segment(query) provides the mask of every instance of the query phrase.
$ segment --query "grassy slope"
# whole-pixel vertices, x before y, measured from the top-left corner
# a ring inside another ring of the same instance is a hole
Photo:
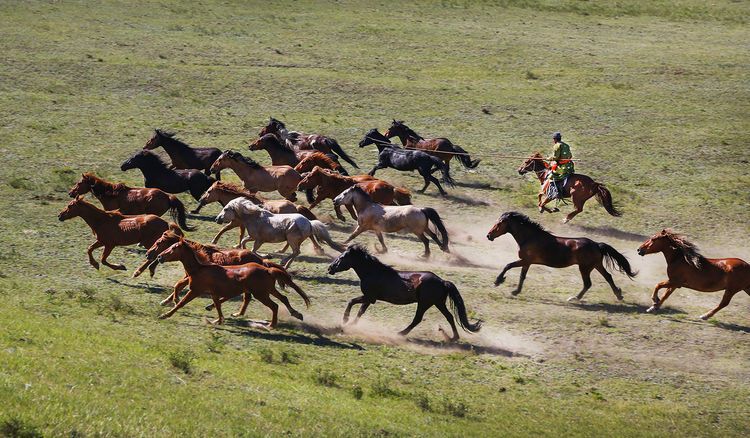
[[[369,127],[385,128],[392,117],[403,118],[421,134],[447,136],[484,159],[476,174],[455,169],[456,178],[480,188],[458,187],[452,200],[416,195],[417,204],[436,206],[458,236],[456,248],[483,264],[498,267],[510,260],[508,239],[489,245],[478,241],[499,212],[509,207],[532,213],[535,185],[514,175],[517,160],[492,159],[490,152],[517,155],[547,148],[550,131],[562,130],[578,156],[591,160],[578,169],[608,183],[627,215],[615,220],[593,203],[574,221],[592,231],[614,228],[641,235],[671,225],[705,243],[732,245],[748,232],[748,115],[746,2],[638,2],[619,7],[578,1],[503,1],[493,5],[452,2],[399,5],[386,2],[325,5],[297,2],[258,6],[231,2],[186,6],[176,2],[97,6],[69,2],[0,5],[0,150],[10,163],[0,169],[0,244],[0,328],[0,420],[12,419],[51,434],[241,434],[383,434],[504,432],[510,434],[747,435],[748,396],[747,296],[738,296],[713,325],[693,323],[692,316],[714,305],[719,297],[679,291],[664,316],[642,315],[652,277],[662,277],[657,257],[643,282],[627,285],[627,305],[617,306],[596,278],[589,305],[574,308],[561,303],[578,284],[575,271],[532,270],[525,293],[517,300],[489,287],[495,272],[441,264],[431,268],[457,283],[475,314],[487,320],[486,338],[507,330],[544,350],[530,359],[466,353],[439,354],[398,346],[382,346],[308,327],[288,325],[274,335],[233,324],[219,330],[203,325],[197,304],[168,322],[156,321],[158,294],[180,274],[176,267],[164,268],[155,280],[133,281],[125,274],[91,270],[83,253],[90,237],[81,222],[60,224],[53,217],[66,202],[64,193],[78,172],[89,170],[137,185],[141,176],[118,171],[121,160],[144,143],[152,127],[172,128],[191,144],[243,150],[269,114],[287,121],[290,127],[334,135],[365,169],[373,164],[373,151],[354,146]],[[356,289],[351,282],[326,282],[323,260],[309,258],[294,267],[316,304],[306,315],[329,327]],[[377,305],[366,318],[394,332],[410,319],[412,310]],[[417,244],[411,240],[389,239],[402,267],[426,266],[411,260]],[[426,342],[437,337],[433,312],[413,336]],[[195,355],[189,375],[169,363],[180,354]],[[413,188],[419,185],[414,177],[385,170],[382,176]],[[133,267],[141,254],[116,249],[113,258]],[[202,221],[195,238],[208,241],[216,228]],[[636,242],[608,239],[631,256]],[[337,386],[327,388],[315,378],[334,373]],[[568,234],[554,215],[542,222]],[[469,198],[483,198],[490,206],[466,206]],[[417,406],[424,396],[431,404],[427,412]],[[253,317],[266,317],[265,311],[253,305]],[[351,390],[358,385],[364,390],[360,401]],[[467,224],[472,243],[458,224]]]

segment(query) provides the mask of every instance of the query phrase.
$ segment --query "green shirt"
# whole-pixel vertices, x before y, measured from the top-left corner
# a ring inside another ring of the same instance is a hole
[[[556,182],[574,173],[574,164],[572,160],[564,164],[559,162],[561,160],[572,159],[572,153],[569,145],[563,142],[557,142],[555,146],[552,156],[547,159],[549,160],[558,162],[558,168],[550,175]]]

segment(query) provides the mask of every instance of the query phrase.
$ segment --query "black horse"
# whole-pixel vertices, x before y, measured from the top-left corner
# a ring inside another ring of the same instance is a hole
[[[329,275],[353,269],[360,279],[360,287],[363,295],[351,300],[348,304],[343,317],[344,325],[348,322],[350,311],[355,304],[362,304],[354,321],[358,320],[370,305],[380,300],[399,305],[417,303],[417,309],[412,323],[398,334],[405,336],[422,321],[425,312],[432,306],[437,307],[445,317],[451,326],[453,335],[449,340],[454,341],[459,338],[453,316],[446,305],[446,299],[450,299],[452,309],[463,329],[474,333],[479,331],[482,324],[481,319],[473,324],[469,322],[464,302],[458,290],[452,282],[443,280],[432,272],[418,272],[398,271],[380,261],[358,245],[351,245],[328,266]]]
[[[174,138],[174,133],[163,131],[157,128],[153,135],[143,147],[147,150],[152,150],[162,146],[170,157],[173,167],[177,169],[199,169],[204,171],[206,175],[210,175],[210,168],[214,161],[221,155],[222,151],[217,148],[193,148],[178,139]],[[216,172],[216,178],[220,180],[220,172]]]
[[[373,144],[379,149],[378,162],[369,173],[372,177],[378,169],[391,168],[402,171],[416,171],[423,177],[425,185],[419,192],[424,192],[431,182],[435,184],[443,196],[447,194],[443,189],[439,181],[431,174],[437,170],[441,170],[443,177],[443,181],[453,186],[454,182],[450,175],[448,166],[440,159],[425,152],[416,150],[408,150],[392,146],[388,139],[376,129],[371,129],[363,138],[359,143],[360,148]]]
[[[152,188],[157,188],[169,193],[175,194],[190,191],[191,195],[198,201],[203,193],[212,185],[215,180],[201,171],[196,169],[173,169],[168,166],[155,154],[147,150],[141,150],[125,161],[121,166],[121,170],[125,171],[136,168],[140,169],[144,176],[145,183],[145,187]]]

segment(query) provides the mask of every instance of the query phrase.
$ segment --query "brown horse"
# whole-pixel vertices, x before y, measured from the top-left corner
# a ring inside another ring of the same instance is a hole
[[[434,138],[426,139],[422,137],[402,122],[393,119],[391,126],[384,134],[386,138],[398,137],[402,144],[406,148],[423,150],[432,154],[443,160],[449,169],[450,162],[452,158],[456,157],[466,169],[473,169],[477,167],[481,160],[471,160],[470,155],[464,149],[445,138]]]
[[[320,166],[330,168],[346,175],[346,170],[336,160],[339,158],[334,154],[327,154],[314,149],[302,150],[298,150],[286,144],[275,134],[266,134],[252,142],[249,146],[249,151],[265,150],[269,155],[272,161],[272,165],[287,165],[295,167],[303,160],[311,156],[316,156],[315,161],[319,163],[326,163]]]
[[[123,214],[129,215],[146,214],[154,214],[161,217],[165,212],[170,211],[173,221],[177,222],[181,228],[187,231],[192,231],[196,229],[187,224],[184,204],[176,196],[155,188],[133,188],[121,183],[117,184],[109,182],[91,173],[83,173],[80,180],[69,190],[69,197],[74,198],[90,192],[100,201],[105,211],[118,210]]]
[[[570,198],[572,199],[575,210],[567,215],[564,221],[565,224],[582,211],[586,201],[592,197],[596,196],[597,201],[601,204],[610,215],[618,217],[622,214],[614,207],[611,194],[604,184],[599,183],[585,175],[576,173],[569,176],[566,184],[561,193],[561,198]],[[526,159],[518,169],[518,174],[523,175],[529,172],[534,172],[542,185],[544,184],[548,170],[548,164],[539,152]],[[545,206],[551,201],[547,196],[543,189],[539,191],[538,198],[538,205],[540,213],[547,212],[552,213],[560,210],[556,208],[551,210]]]
[[[685,287],[702,292],[712,292],[724,290],[723,297],[716,308],[700,316],[701,319],[706,320],[728,305],[735,294],[742,290],[750,295],[750,264],[738,258],[731,258],[709,259],[700,254],[697,247],[682,236],[665,229],[650,238],[638,247],[638,254],[642,256],[654,253],[662,252],[667,263],[667,273],[668,279],[657,284],[652,294],[653,305],[646,312],[656,312],[663,304],[673,291],[681,287]],[[661,300],[658,295],[658,291],[666,287],[666,291]]]
[[[308,200],[312,209],[325,199],[333,199],[345,190],[354,185],[360,186],[376,202],[386,205],[411,205],[411,199],[409,191],[403,188],[399,188],[368,175],[362,175],[349,177],[315,166],[311,172],[307,173],[299,184],[298,189],[312,189],[317,188],[315,198]],[[338,206],[334,206],[337,217],[341,220],[345,220]],[[346,206],[352,218],[356,220],[355,210],[350,206]]]
[[[188,275],[189,292],[171,309],[158,318],[163,319],[170,317],[179,309],[197,297],[204,295],[211,296],[219,318],[212,323],[223,324],[224,318],[221,308],[222,303],[238,295],[244,295],[240,310],[231,316],[243,316],[250,301],[250,294],[272,310],[271,329],[277,325],[278,315],[278,305],[270,299],[271,295],[280,300],[295,318],[302,320],[303,315],[291,307],[288,299],[274,288],[276,282],[292,288],[302,297],[308,307],[309,298],[286,271],[274,267],[268,268],[256,263],[228,266],[222,266],[203,260],[188,243],[183,241],[174,244],[156,257],[159,264],[174,261],[180,261]]]
[[[616,286],[611,276],[604,266],[605,260],[610,269],[614,267],[632,279],[638,274],[631,269],[628,259],[606,243],[596,242],[586,238],[567,238],[554,236],[537,223],[520,213],[508,212],[502,215],[486,236],[490,241],[509,232],[519,245],[519,260],[507,264],[494,282],[496,287],[505,281],[504,275],[510,268],[521,267],[522,269],[518,286],[511,294],[515,296],[520,293],[530,265],[537,264],[558,268],[578,265],[584,285],[582,290],[575,296],[571,296],[568,301],[581,300],[591,285],[590,273],[595,269],[605,278],[618,300],[622,300],[622,290]]]
[[[325,169],[328,169],[339,173],[348,177],[348,174],[344,168],[338,163],[325,154],[315,151],[313,151],[300,160],[298,164],[294,166],[296,171],[301,174],[312,171],[315,166]]]
[[[90,264],[98,270],[100,265],[93,259],[92,252],[99,247],[104,247],[101,259],[102,264],[116,270],[127,270],[123,264],[115,265],[108,263],[107,258],[115,247],[138,244],[146,248],[151,247],[165,231],[170,230],[177,234],[182,236],[182,231],[176,224],[167,222],[155,215],[149,214],[143,215],[127,216],[115,211],[104,211],[89,203],[79,196],[68,204],[58,215],[60,222],[76,217],[81,217],[91,229],[97,239],[87,250]]]
[[[266,192],[278,191],[283,197],[291,201],[296,200],[296,192],[297,186],[302,178],[291,166],[275,166],[263,167],[252,159],[244,157],[240,153],[232,151],[226,151],[211,165],[211,171],[215,172],[221,169],[230,168],[238,175],[248,190]]]

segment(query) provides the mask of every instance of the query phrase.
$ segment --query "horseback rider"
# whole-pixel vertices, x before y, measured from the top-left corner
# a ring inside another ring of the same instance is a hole
[[[563,196],[562,191],[565,185],[565,180],[574,173],[574,164],[570,147],[567,143],[562,142],[562,137],[560,132],[555,132],[552,137],[554,146],[553,154],[547,158],[549,165],[549,169],[546,180],[544,190],[549,200],[556,199],[561,199]]]

